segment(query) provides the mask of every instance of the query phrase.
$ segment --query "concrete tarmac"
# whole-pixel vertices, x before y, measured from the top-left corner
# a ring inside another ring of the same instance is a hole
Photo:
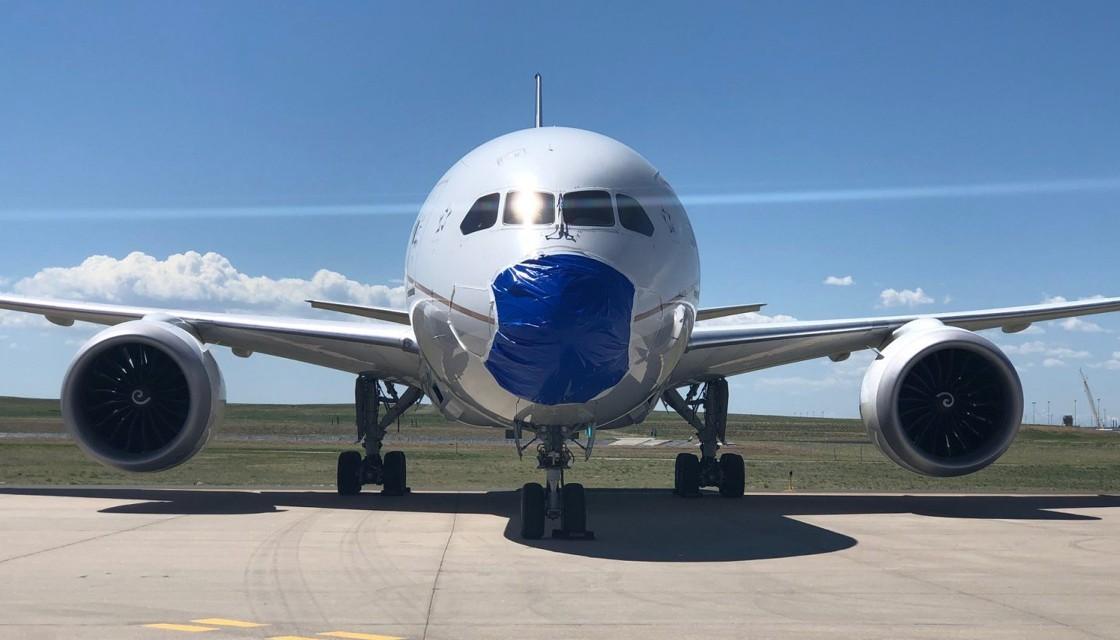
[[[351,499],[315,491],[182,490],[91,488],[0,489],[0,638],[247,639],[282,638],[418,639],[653,638],[1120,638],[1120,498],[1107,496],[950,496],[753,494],[734,502],[713,496],[683,501],[664,491],[588,491],[589,524],[597,533],[596,541],[517,540],[517,493],[420,493],[393,498],[368,493]]]

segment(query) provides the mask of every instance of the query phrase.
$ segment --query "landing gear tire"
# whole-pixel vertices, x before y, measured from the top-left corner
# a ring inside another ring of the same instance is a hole
[[[522,487],[521,496],[521,537],[525,539],[540,539],[544,534],[546,510],[546,497],[544,487],[537,483],[527,483]]]
[[[398,451],[391,451],[385,454],[383,465],[383,495],[402,495],[407,492],[407,464],[404,452]]]
[[[674,473],[674,482],[673,493],[676,495],[681,495],[681,483],[682,467],[687,463],[685,459],[691,456],[693,454],[683,453],[678,453],[675,460]]]
[[[586,512],[585,491],[583,485],[578,483],[569,483],[564,485],[561,491],[562,504],[561,517],[561,529],[566,534],[582,534],[586,532]]]
[[[726,498],[740,498],[744,495],[745,483],[745,464],[742,455],[730,453],[724,453],[719,460],[721,472],[721,480],[719,486],[720,495]]]
[[[700,460],[696,455],[683,453],[677,455],[675,470],[675,492],[682,497],[696,497],[700,495]]]
[[[362,455],[356,451],[345,451],[338,454],[336,486],[339,495],[348,496],[360,494],[362,483]]]

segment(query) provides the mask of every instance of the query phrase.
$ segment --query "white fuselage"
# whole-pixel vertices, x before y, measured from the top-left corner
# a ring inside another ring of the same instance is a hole
[[[518,131],[484,143],[461,159],[438,182],[423,205],[410,238],[406,262],[406,284],[410,316],[423,361],[423,390],[448,418],[487,426],[558,425],[612,428],[640,421],[652,408],[685,347],[694,322],[699,293],[699,263],[695,238],[686,213],[670,186],[648,162],[630,148],[608,137],[575,128],[545,127]]]

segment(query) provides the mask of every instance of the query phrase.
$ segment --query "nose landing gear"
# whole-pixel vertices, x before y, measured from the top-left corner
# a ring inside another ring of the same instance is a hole
[[[573,456],[567,445],[568,440],[575,442],[573,427],[546,426],[538,428],[535,438],[523,447],[518,444],[519,451],[538,441],[537,453],[538,467],[546,471],[546,485],[527,483],[521,489],[521,537],[528,539],[539,539],[544,535],[546,520],[559,520],[560,527],[552,530],[552,538],[594,538],[594,533],[586,529],[586,504],[584,488],[580,483],[564,483],[564,470],[570,467]]]
[[[359,440],[363,445],[365,456],[356,451],[345,451],[339,454],[337,465],[337,492],[341,495],[357,495],[364,484],[382,485],[382,495],[402,495],[409,491],[407,484],[407,464],[405,454],[399,451],[389,451],[382,458],[381,451],[387,427],[408,409],[422,398],[422,391],[410,386],[404,394],[399,396],[391,383],[381,381],[368,372],[358,375],[355,385],[356,422]],[[381,408],[386,410],[381,416]]]
[[[700,442],[701,454],[699,458],[695,454],[679,453],[675,461],[674,494],[684,497],[699,497],[701,487],[718,487],[721,496],[728,498],[742,497],[745,489],[746,470],[742,455],[725,453],[716,458],[720,443],[726,444],[726,429],[728,406],[728,391],[726,379],[719,378],[702,384],[691,384],[687,397],[683,397],[676,389],[669,389],[663,392],[662,399],[696,430]]]

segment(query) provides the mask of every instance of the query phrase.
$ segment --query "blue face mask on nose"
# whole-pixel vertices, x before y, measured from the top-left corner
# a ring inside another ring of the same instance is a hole
[[[502,271],[492,285],[497,312],[498,326],[485,366],[504,389],[522,398],[548,405],[586,402],[618,383],[628,371],[630,328],[634,295],[634,286],[622,273],[597,260],[578,254],[551,254],[524,261]]]

